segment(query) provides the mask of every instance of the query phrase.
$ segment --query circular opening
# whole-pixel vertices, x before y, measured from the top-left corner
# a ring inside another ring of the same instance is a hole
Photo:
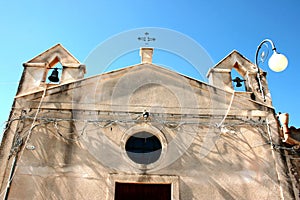
[[[158,160],[161,154],[162,148],[162,146],[160,140],[154,135],[150,133],[146,132],[142,131],[144,132],[140,132],[133,134],[135,135],[130,136],[126,143],[125,148],[127,154],[130,159],[135,162],[139,164],[149,164],[153,163]]]

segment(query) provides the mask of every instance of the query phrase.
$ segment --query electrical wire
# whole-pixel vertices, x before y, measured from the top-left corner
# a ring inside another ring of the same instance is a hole
[[[17,164],[15,167],[15,163],[19,161],[21,158],[23,154],[25,148],[29,140],[32,133],[33,128],[34,130],[36,120],[38,115],[43,101],[46,93],[47,87],[47,85],[46,84],[40,101],[36,112],[32,123],[27,136],[25,140],[24,144],[20,152],[20,154],[21,155],[17,156],[17,153],[15,157],[14,158],[14,162],[11,164],[13,165],[11,169],[9,179],[8,177],[7,185],[4,191],[5,191],[5,195],[3,199],[5,200],[7,196],[8,191],[12,181],[16,173],[18,166]],[[2,195],[1,193],[0,197]]]
[[[34,128],[43,124],[49,123],[53,123],[56,131],[59,136],[66,140],[70,141],[77,142],[80,138],[85,132],[88,126],[92,125],[97,126],[101,128],[105,128],[110,127],[117,124],[118,125],[145,122],[142,118],[138,117],[135,119],[127,119],[122,115],[120,115],[122,119],[115,120],[109,119],[93,119],[87,120],[68,118],[56,118],[42,117],[38,117],[41,107],[43,101],[46,93],[46,88],[45,88],[36,112],[34,117],[30,116],[24,116],[17,118],[11,120],[6,123],[8,128],[13,121],[17,120],[21,120],[32,119],[32,123],[29,130],[19,157],[17,161],[20,160]],[[270,128],[268,122],[257,120],[240,118],[234,117],[235,123],[225,123],[225,121],[228,117],[234,98],[236,92],[233,92],[226,113],[222,119],[217,125],[211,121],[210,123],[204,122],[199,122],[199,120],[191,121],[187,119],[193,118],[194,120],[195,116],[193,115],[185,115],[186,119],[179,121],[169,120],[163,120],[160,118],[156,118],[152,116],[152,120],[146,121],[147,122],[162,123],[168,128],[173,129],[184,128],[184,125],[191,125],[197,125],[197,127],[215,127],[219,128],[224,127],[230,127],[243,126],[246,124],[257,127],[264,127],[267,123],[267,127],[269,135],[268,140],[270,141],[266,144],[270,144],[275,150],[284,149],[284,147],[279,145],[275,145],[269,132]],[[63,128],[69,128],[58,123],[61,122],[83,122],[84,124],[83,128],[76,138],[68,138],[60,131],[60,127]],[[14,172],[8,182],[10,185],[16,172],[17,165]],[[259,146],[266,145],[264,143],[259,145],[253,146],[254,149]],[[296,150],[289,148],[285,148],[285,150]],[[193,126],[193,130],[196,132],[195,127]],[[36,124],[37,121],[40,121],[40,123]],[[192,131],[190,134],[195,135]],[[199,118],[204,117],[198,115]],[[183,130],[187,133],[189,131]],[[7,185],[7,190],[9,187]],[[4,195],[2,193],[0,196]],[[215,135],[212,136],[215,137]]]
[[[232,96],[230,102],[230,103],[226,112],[226,113],[223,118],[219,124],[217,124],[217,127],[220,128],[224,122],[227,117],[227,115],[228,115],[232,105],[235,94],[235,91],[233,91]]]

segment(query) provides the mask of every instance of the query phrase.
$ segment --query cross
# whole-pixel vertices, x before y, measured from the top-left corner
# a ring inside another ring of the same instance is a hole
[[[148,46],[149,44],[149,42],[153,42],[157,39],[153,37],[149,37],[149,33],[147,32],[144,33],[145,36],[136,38],[140,41],[144,41],[145,42],[145,46]]]

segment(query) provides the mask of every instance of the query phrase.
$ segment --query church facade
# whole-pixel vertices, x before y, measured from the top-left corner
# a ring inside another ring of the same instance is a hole
[[[290,137],[288,145],[282,142],[285,136],[274,110],[266,78],[266,73],[259,74],[264,91],[264,98],[259,90],[256,66],[235,50],[208,71],[209,84],[205,83],[153,64],[152,59],[154,48],[141,48],[141,63],[121,69],[91,77],[85,78],[86,67],[70,54],[62,45],[58,44],[24,64],[24,69],[0,148],[0,189],[1,199],[107,199],[111,200],[132,199],[172,199],[176,200],[207,199],[298,199],[298,187],[286,149],[298,143]],[[245,91],[239,92],[234,90],[231,74],[232,70],[236,70],[244,80]],[[51,82],[47,81],[49,71],[55,69],[50,76]],[[56,69],[58,62],[63,67]]]

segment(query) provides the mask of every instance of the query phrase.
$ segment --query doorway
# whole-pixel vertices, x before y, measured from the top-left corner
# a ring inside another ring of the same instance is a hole
[[[131,183],[122,183],[116,182],[115,187],[115,200],[171,200],[171,184],[161,184]]]

